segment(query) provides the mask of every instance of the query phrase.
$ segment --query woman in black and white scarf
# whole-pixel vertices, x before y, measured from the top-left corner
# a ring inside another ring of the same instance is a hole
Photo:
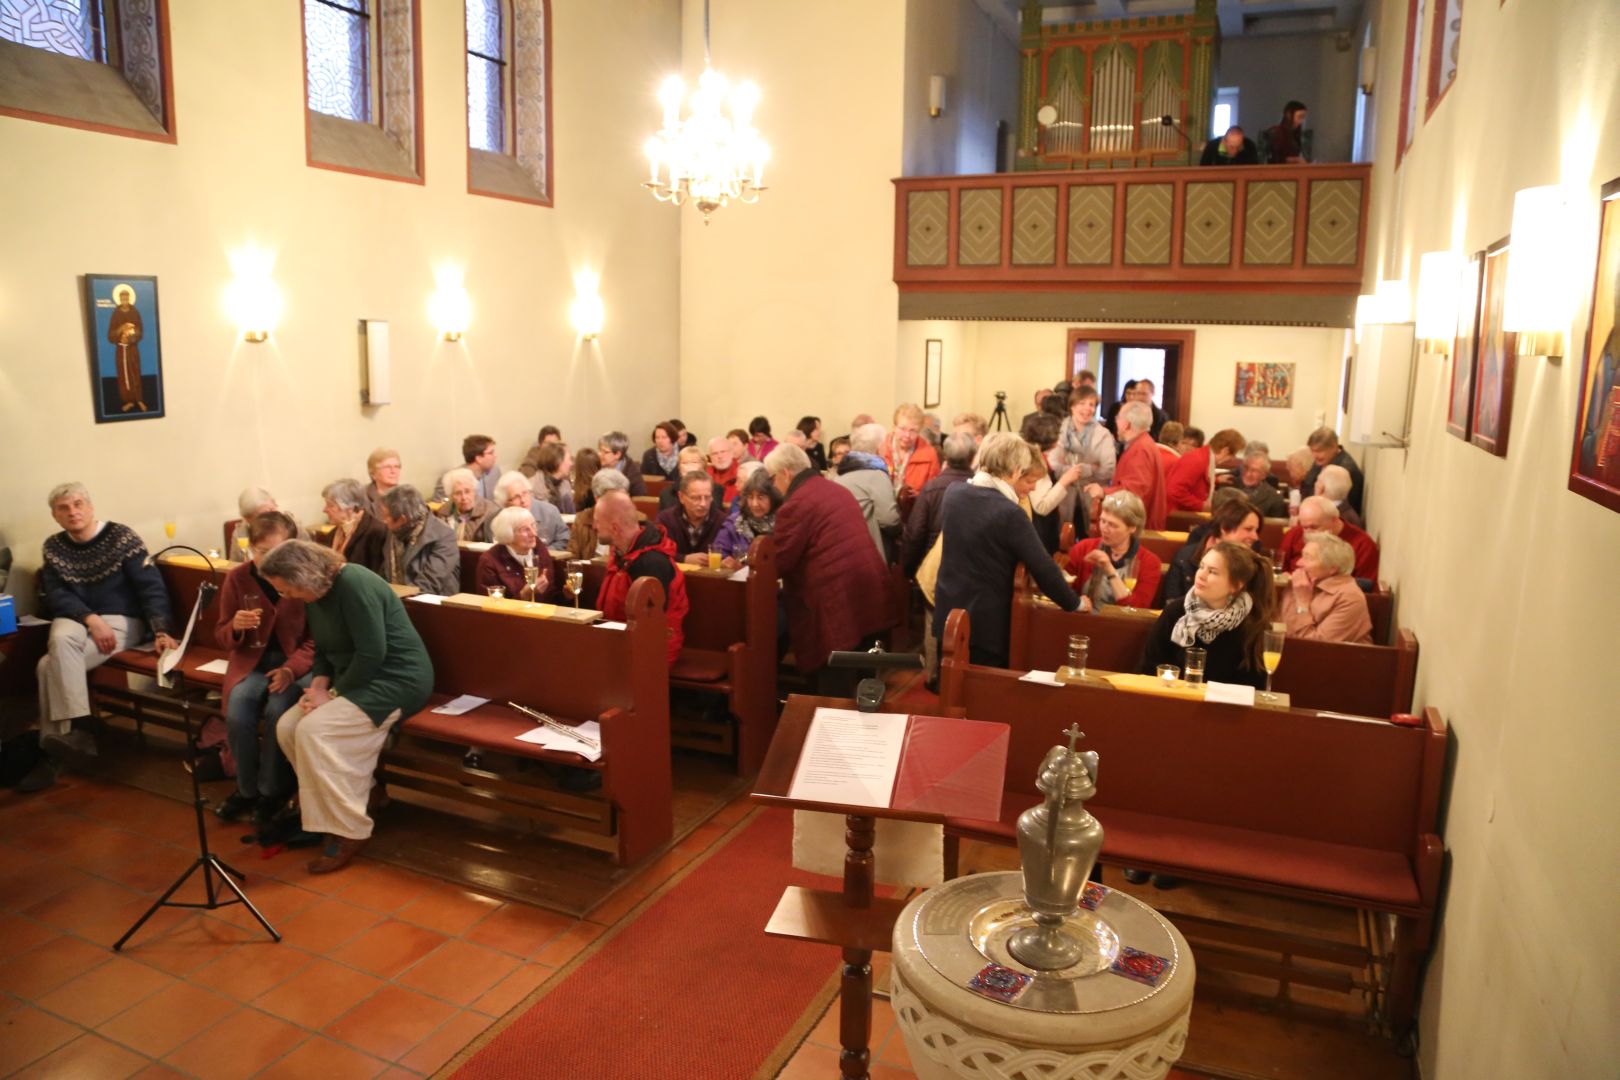
[[[1169,598],[1149,638],[1139,669],[1152,675],[1160,664],[1172,664],[1185,669],[1185,649],[1195,646],[1206,650],[1205,680],[1264,687],[1265,673],[1261,657],[1264,631],[1274,617],[1275,603],[1271,563],[1240,544],[1222,541],[1211,547],[1201,558],[1192,586],[1183,597]]]

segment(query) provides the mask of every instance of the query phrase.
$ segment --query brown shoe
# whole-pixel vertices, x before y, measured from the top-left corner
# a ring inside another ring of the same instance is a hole
[[[313,874],[322,874],[336,871],[348,865],[367,844],[368,839],[352,839],[328,835],[323,844],[321,854],[308,864],[308,871]]]

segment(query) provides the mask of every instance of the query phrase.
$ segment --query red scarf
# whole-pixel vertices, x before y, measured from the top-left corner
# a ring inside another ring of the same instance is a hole
[[[599,605],[606,620],[626,622],[626,599],[632,581],[629,566],[644,553],[655,551],[666,555],[674,567],[674,577],[667,591],[665,608],[668,639],[667,661],[672,665],[678,656],[684,641],[683,622],[689,608],[683,572],[679,564],[674,543],[658,524],[650,523],[638,536],[631,551],[621,554],[615,548],[610,555],[607,573],[599,593]],[[649,534],[657,539],[648,540]]]

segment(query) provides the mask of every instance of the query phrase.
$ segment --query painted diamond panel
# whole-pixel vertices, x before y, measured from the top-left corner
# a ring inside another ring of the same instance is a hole
[[[1183,265],[1224,266],[1231,264],[1231,245],[1235,184],[1227,183],[1189,183],[1185,189],[1182,259]]]
[[[1113,239],[1114,187],[1106,185],[1070,186],[1069,193],[1069,210],[1066,261],[1069,265],[1108,265],[1112,263]]]
[[[308,104],[312,110],[350,120],[370,122],[368,57],[369,33],[363,0],[310,0],[304,7]]]
[[[1129,265],[1168,265],[1170,261],[1173,185],[1167,184],[1131,184],[1126,186],[1124,262]]]
[[[101,60],[95,53],[92,29],[92,0],[0,0],[0,40],[6,40],[85,60]]]
[[[1057,189],[1053,187],[1016,188],[1013,197],[1013,242],[1012,263],[1019,265],[1051,265],[1055,262]]]
[[[1283,265],[1292,263],[1295,231],[1294,227],[1297,186],[1294,181],[1261,181],[1248,184],[1245,219],[1243,262],[1247,265]]]
[[[907,264],[911,266],[946,266],[948,259],[947,249],[949,193],[945,191],[910,192],[907,201]]]
[[[959,196],[958,248],[957,257],[958,265],[999,265],[1001,261],[1001,222],[1002,194],[1000,190],[962,190]]]
[[[1362,184],[1360,180],[1319,180],[1310,183],[1307,221],[1306,262],[1310,265],[1347,266],[1355,264],[1359,237]]]

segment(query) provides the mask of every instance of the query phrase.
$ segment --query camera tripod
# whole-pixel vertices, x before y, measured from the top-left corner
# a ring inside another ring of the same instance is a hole
[[[1013,430],[1005,404],[1006,398],[1006,391],[996,391],[996,404],[988,426],[991,431]]]

